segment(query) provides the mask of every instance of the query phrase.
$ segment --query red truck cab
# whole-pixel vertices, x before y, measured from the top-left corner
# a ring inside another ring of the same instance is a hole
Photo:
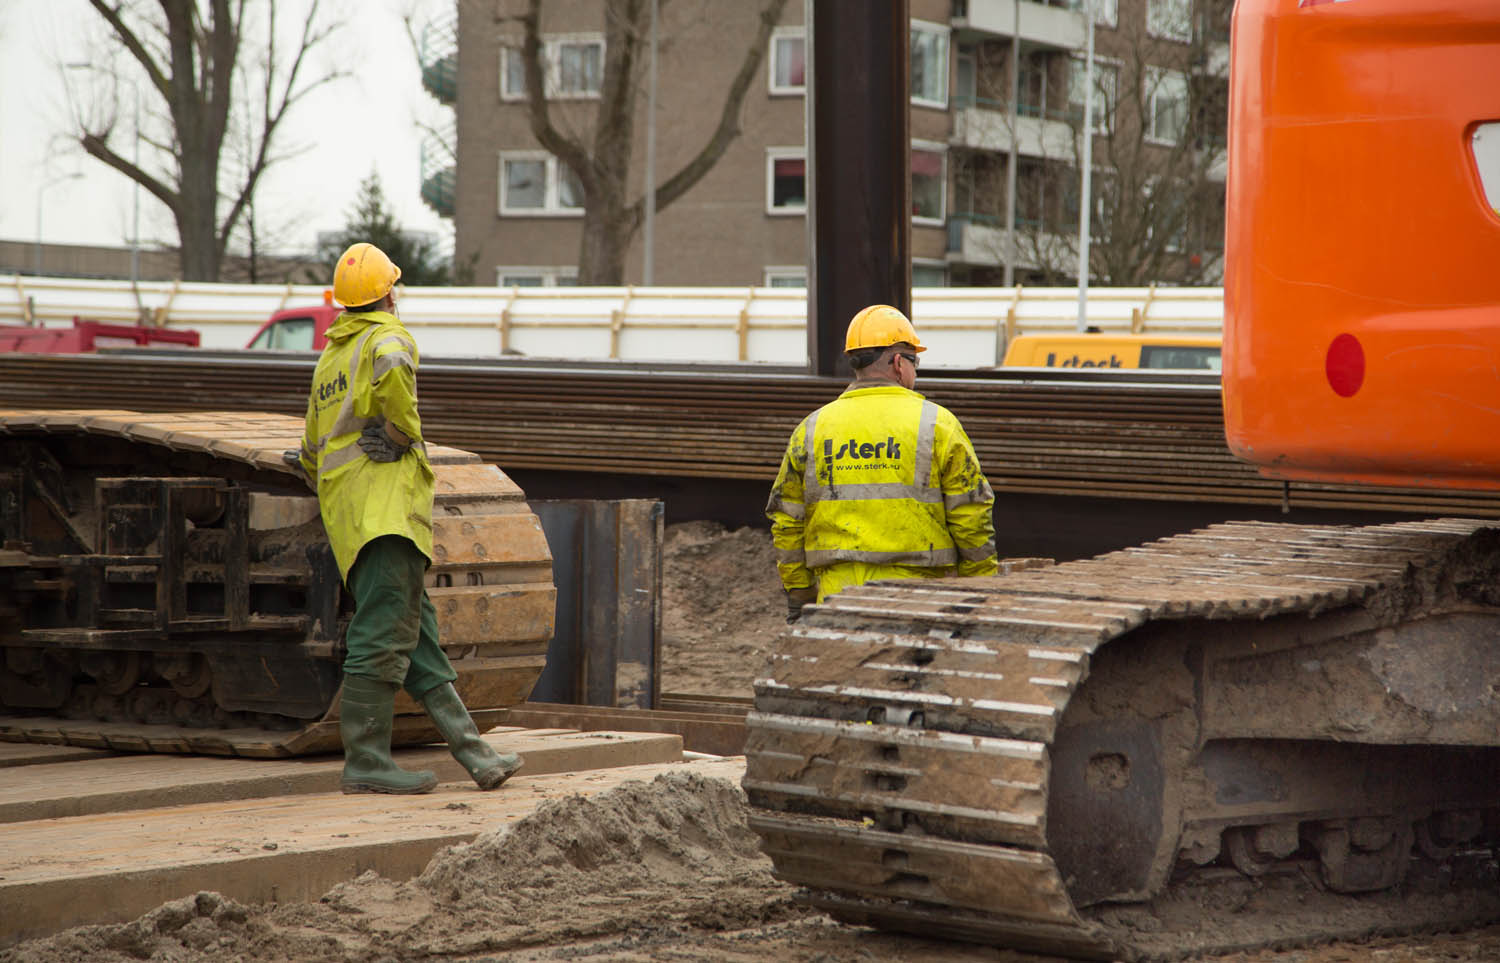
[[[275,312],[257,331],[247,345],[248,349],[273,350],[305,350],[321,351],[326,343],[326,331],[343,310],[332,302],[331,293],[325,293],[323,305],[285,309]]]

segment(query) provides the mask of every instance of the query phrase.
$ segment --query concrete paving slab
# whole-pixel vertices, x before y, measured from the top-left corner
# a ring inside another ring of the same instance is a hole
[[[109,755],[96,753],[90,758],[12,768],[0,783],[0,824],[214,802],[338,791],[343,762],[340,755],[284,760],[268,760],[170,755]],[[620,732],[582,732],[553,729],[499,729],[483,736],[498,749],[519,752],[525,761],[522,773],[528,776],[681,760],[681,737],[673,734]],[[393,756],[404,769],[431,769],[441,781],[468,780],[467,774],[442,745],[399,749]]]
[[[105,758],[116,754],[109,751],[68,746],[0,742],[0,769],[12,767],[79,760]]]
[[[525,817],[545,800],[572,795],[593,795],[632,780],[648,780],[673,769],[740,781],[744,772],[744,757],[682,763],[639,765],[547,775],[517,775],[498,791],[483,794],[470,783],[442,783],[433,794],[406,797],[315,792],[250,800],[217,801],[159,809],[108,812],[0,825],[0,946],[86,924],[129,921],[168,900],[211,889],[245,903],[314,900],[335,885],[371,869],[396,881],[416,876],[439,848],[467,841]]]

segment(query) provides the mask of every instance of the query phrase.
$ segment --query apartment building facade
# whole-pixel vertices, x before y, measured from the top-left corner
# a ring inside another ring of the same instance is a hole
[[[1227,67],[1227,44],[1214,33],[1225,0],[1031,0],[911,0],[912,282],[918,285],[996,285],[1008,276],[1021,283],[1075,283],[1085,77],[1093,78],[1094,226],[1101,239],[1125,220],[1112,212],[1148,205],[1149,193],[1202,200],[1166,176],[1174,151],[1186,157],[1219,205],[1155,230],[1173,233],[1153,280],[1205,283],[1194,275],[1222,230],[1222,143],[1193,132],[1198,115],[1214,113]],[[431,205],[454,220],[456,259],[473,261],[478,284],[561,285],[576,283],[583,220],[580,179],[541,146],[532,131],[521,52],[523,0],[459,3],[455,22],[424,55],[424,84],[455,110],[452,143],[424,145],[423,193]],[[738,134],[703,178],[654,218],[651,283],[662,285],[804,285],[807,238],[804,2],[785,5],[738,115]],[[662,6],[657,31],[654,184],[664,183],[699,151],[719,123],[726,93],[755,35],[761,3],[681,0]],[[605,0],[548,0],[539,13],[548,107],[556,127],[589,144],[605,71]],[[648,119],[645,62],[639,64],[627,192],[632,202],[645,192]],[[631,240],[623,282],[642,283],[646,261],[643,231]],[[1087,23],[1082,4],[1094,4],[1094,71],[1086,72]],[[1127,155],[1146,156],[1155,175],[1116,171]],[[1108,280],[1115,271],[1096,255],[1092,273]],[[1015,206],[1008,202],[1014,164]]]

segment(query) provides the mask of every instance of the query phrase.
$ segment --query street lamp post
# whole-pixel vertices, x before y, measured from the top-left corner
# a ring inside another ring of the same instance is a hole
[[[1085,68],[1080,199],[1080,217],[1078,251],[1078,293],[1077,330],[1082,333],[1087,327],[1087,296],[1089,276],[1090,222],[1092,202],[1091,193],[1094,89],[1093,82],[1095,44],[1095,0],[1084,0],[1084,10],[1087,26],[1087,47]]]
[[[139,253],[140,182],[132,177],[132,226],[131,249],[131,281],[134,288],[139,280]],[[139,171],[140,165],[140,129],[141,95],[139,84],[131,81],[134,94],[133,141],[132,165]]]
[[[37,193],[36,234],[34,253],[34,273],[38,275],[42,274],[42,243],[43,203],[44,195],[48,188],[67,181],[77,179],[83,176],[80,172],[73,172],[52,179],[42,184]]]

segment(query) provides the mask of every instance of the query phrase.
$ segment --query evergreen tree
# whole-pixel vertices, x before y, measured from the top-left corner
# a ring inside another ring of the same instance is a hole
[[[403,232],[387,204],[378,173],[373,172],[360,184],[360,192],[344,229],[336,234],[325,238],[319,245],[317,256],[319,261],[329,265],[321,277],[308,279],[313,283],[325,283],[341,253],[354,243],[368,242],[383,250],[402,271],[401,284],[416,286],[447,286],[453,283],[452,273],[446,259],[433,238]]]

